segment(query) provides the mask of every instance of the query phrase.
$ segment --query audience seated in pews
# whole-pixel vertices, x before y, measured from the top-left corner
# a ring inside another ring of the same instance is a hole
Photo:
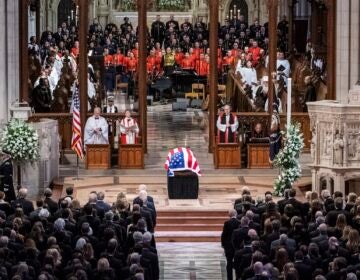
[[[91,192],[87,203],[81,208],[77,200],[73,198],[73,187],[66,188],[66,196],[56,201],[52,198],[52,189],[45,189],[44,198],[37,201],[35,210],[32,202],[26,199],[27,189],[23,188],[19,190],[17,199],[9,203],[4,200],[5,194],[0,192],[2,200],[0,214],[0,279],[7,279],[99,279],[122,279],[126,280],[139,279],[146,279],[155,280],[159,279],[159,264],[154,236],[151,232],[156,222],[155,206],[151,197],[146,195],[146,186],[140,186],[139,199],[134,199],[142,205],[135,204],[131,207],[124,194],[120,193],[113,204],[109,204],[103,192]]]
[[[359,259],[360,253],[360,237],[359,232],[360,208],[358,196],[354,193],[349,193],[345,198],[342,192],[336,192],[331,196],[329,190],[323,190],[320,198],[316,192],[306,192],[306,202],[302,202],[297,199],[295,189],[286,190],[284,198],[275,203],[270,192],[265,193],[265,199],[258,197],[255,203],[248,187],[244,187],[240,198],[235,201],[234,208],[229,211],[229,219],[224,224],[221,240],[221,244],[224,249],[227,262],[227,279],[359,279],[360,273]],[[235,271],[236,278],[232,278]]]

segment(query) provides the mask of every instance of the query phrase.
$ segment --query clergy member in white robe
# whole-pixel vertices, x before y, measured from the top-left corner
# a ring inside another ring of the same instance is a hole
[[[131,113],[128,109],[125,113],[125,118],[122,119],[120,123],[120,130],[121,136],[120,134],[121,140],[121,144],[137,144],[138,142],[138,138],[139,128],[137,123],[135,119],[131,117]]]
[[[240,73],[242,77],[242,80],[244,84],[250,86],[254,91],[254,89],[257,85],[257,83],[258,83],[256,70],[252,67],[252,65],[251,61],[248,61],[246,67],[241,67]]]
[[[84,133],[84,141],[85,145],[92,144],[107,144],[109,143],[108,138],[108,124],[105,118],[101,117],[100,114],[101,110],[98,106],[94,110],[94,115],[88,118],[88,119],[85,126]]]

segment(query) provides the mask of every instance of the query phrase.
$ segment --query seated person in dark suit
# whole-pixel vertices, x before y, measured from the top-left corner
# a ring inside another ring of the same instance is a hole
[[[264,131],[263,128],[262,124],[258,122],[255,126],[254,129],[251,134],[250,138],[250,142],[260,143],[269,142],[269,140]]]

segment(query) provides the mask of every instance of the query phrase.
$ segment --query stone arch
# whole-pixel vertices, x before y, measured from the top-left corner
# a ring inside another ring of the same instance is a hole
[[[254,21],[256,17],[260,19],[260,23],[262,24],[268,21],[268,15],[266,5],[263,0],[258,1],[250,0],[245,0],[246,3],[248,7],[248,20],[251,25]],[[219,18],[220,22],[224,23],[227,14],[231,4],[233,0],[224,0],[226,1],[221,1],[220,5]]]
[[[74,0],[60,0],[57,7],[57,21],[58,25],[63,23],[64,22],[68,22],[68,16],[70,16],[70,11],[73,10],[74,16],[75,18],[75,13],[76,7],[73,1]]]

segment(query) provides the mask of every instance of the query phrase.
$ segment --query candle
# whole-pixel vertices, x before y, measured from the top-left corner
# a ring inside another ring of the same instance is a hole
[[[233,10],[230,10],[230,19],[232,19],[233,15]]]
[[[97,18],[96,17],[96,1],[94,0],[93,7],[93,19]]]
[[[290,78],[287,79],[288,83],[287,88],[288,92],[287,97],[287,130],[290,126],[291,120],[291,106],[292,90],[292,79]]]
[[[68,16],[68,24],[70,27],[70,16]]]
[[[71,20],[75,19],[74,18],[74,12],[75,11],[71,10]]]
[[[234,8],[233,13],[235,19],[236,16],[236,5],[234,5]]]
[[[240,9],[238,9],[238,20],[240,17]]]

